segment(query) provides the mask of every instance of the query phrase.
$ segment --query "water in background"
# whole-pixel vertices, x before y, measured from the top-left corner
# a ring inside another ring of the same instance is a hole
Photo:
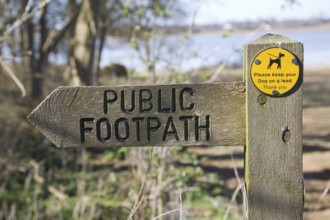
[[[208,34],[203,34],[193,35],[187,39],[181,36],[171,36],[167,37],[163,40],[155,40],[150,43],[154,49],[155,55],[159,56],[156,66],[156,70],[168,70],[185,71],[207,66],[217,65],[223,61],[231,65],[237,66],[241,66],[242,62],[242,55],[241,51],[243,45],[265,34],[261,32],[250,36],[243,33],[235,34],[225,37],[220,35]],[[304,44],[304,64],[306,68],[321,66],[330,66],[330,31],[298,31],[296,32],[278,32],[282,35]],[[139,53],[132,48],[129,43],[118,40],[112,38],[108,38],[102,55],[101,66],[105,66],[114,63],[119,63],[136,70],[141,71],[146,70],[140,58]]]

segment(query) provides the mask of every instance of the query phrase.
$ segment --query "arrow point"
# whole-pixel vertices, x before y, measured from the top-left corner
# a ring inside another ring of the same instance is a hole
[[[62,147],[62,136],[57,134],[58,133],[62,134],[61,129],[60,122],[60,109],[62,104],[62,100],[61,91],[63,87],[60,87],[55,90],[47,97],[28,115],[27,120],[34,126],[43,134],[53,143],[58,147]]]

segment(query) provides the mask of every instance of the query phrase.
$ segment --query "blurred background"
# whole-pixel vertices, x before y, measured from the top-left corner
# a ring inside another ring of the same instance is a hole
[[[59,86],[161,84],[242,81],[242,46],[247,43],[267,33],[280,34],[303,43],[305,52],[304,65],[304,100],[303,111],[304,133],[304,159],[305,197],[304,219],[311,220],[330,219],[330,24],[330,2],[326,0],[311,1],[305,0],[282,0],[274,1],[248,0],[216,1],[204,0],[19,0],[0,0],[0,219],[203,219],[243,219],[243,197],[242,193],[243,171],[243,146],[225,147],[154,147],[94,149],[58,149],[26,120],[27,115],[53,90]]]

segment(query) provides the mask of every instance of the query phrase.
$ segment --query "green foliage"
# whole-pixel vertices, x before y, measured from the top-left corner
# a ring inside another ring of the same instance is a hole
[[[211,76],[208,72],[200,72],[199,76],[201,77],[203,81],[207,81],[210,80]]]
[[[131,38],[130,43],[132,47],[132,48],[137,49],[139,48],[139,46],[138,42],[136,38]]]
[[[226,29],[228,30],[224,30],[222,36],[224,37],[222,38],[227,38],[233,35],[234,31],[231,29]]]
[[[146,9],[143,7],[138,7],[136,11],[136,13],[138,16],[142,16],[143,14],[144,12],[145,14]]]
[[[129,7],[129,4],[125,3],[127,4],[124,4],[123,9],[123,16],[127,18],[130,18],[131,15]]]
[[[116,159],[120,160],[124,160],[125,158],[126,153],[127,155],[128,149],[129,148],[122,147],[121,148],[117,148],[112,150],[109,150],[105,151],[104,156],[103,155],[104,160],[109,161]]]
[[[156,14],[163,16],[164,16],[166,12],[165,9],[165,5],[162,5],[160,1],[152,1],[153,5],[153,10],[155,13]]]

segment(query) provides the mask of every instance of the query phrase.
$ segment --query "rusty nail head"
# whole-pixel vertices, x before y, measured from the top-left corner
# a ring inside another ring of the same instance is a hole
[[[267,101],[267,96],[264,94],[260,94],[257,99],[257,101],[260,105],[264,105]]]
[[[290,141],[291,137],[292,137],[291,132],[288,128],[288,126],[284,127],[286,128],[282,128],[282,140],[286,143]]]

